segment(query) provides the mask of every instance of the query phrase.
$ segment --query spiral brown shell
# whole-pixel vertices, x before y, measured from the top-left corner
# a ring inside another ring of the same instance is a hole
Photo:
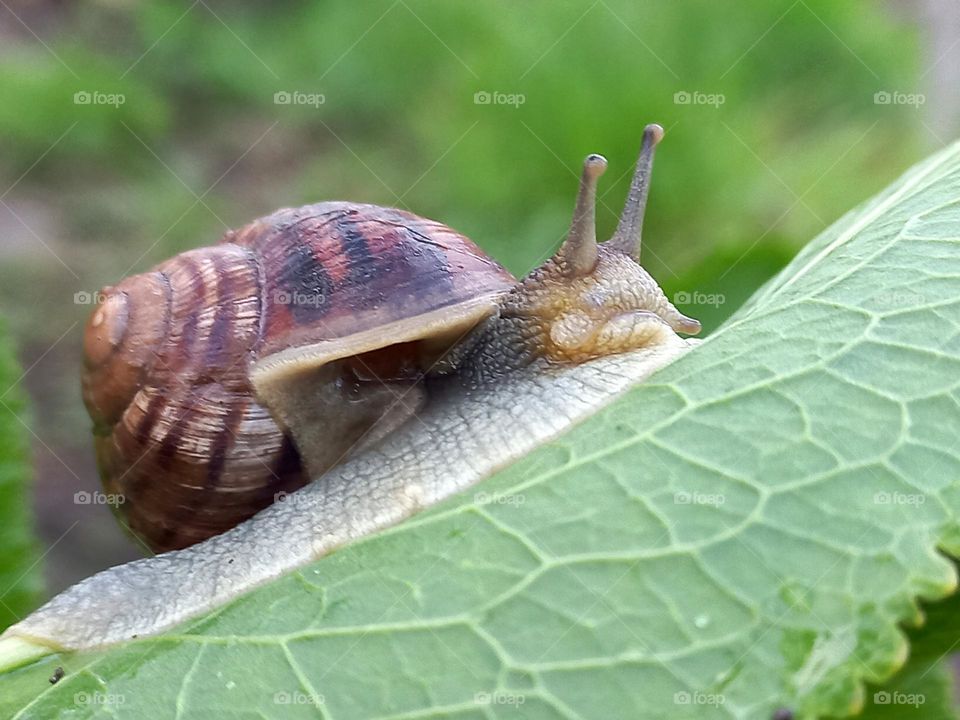
[[[155,551],[184,547],[229,529],[308,480],[301,455],[276,412],[257,397],[249,373],[258,362],[333,340],[348,348],[352,336],[376,336],[378,328],[400,321],[408,327],[423,316],[458,319],[458,307],[490,304],[513,284],[513,277],[463,236],[441,224],[399,210],[345,203],[323,203],[278,211],[224,237],[220,244],[183,253],[105,290],[87,325],[84,342],[83,398],[93,422],[97,458],[106,492],[119,497],[118,513],[131,531]],[[383,346],[392,343],[391,333],[384,333]]]

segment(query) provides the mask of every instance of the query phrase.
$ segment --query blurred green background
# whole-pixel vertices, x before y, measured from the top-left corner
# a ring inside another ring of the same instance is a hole
[[[599,230],[606,237],[616,223],[645,122],[659,121],[668,131],[658,153],[645,233],[644,263],[680,307],[712,330],[814,235],[955,134],[956,122],[948,69],[958,63],[940,58],[944,24],[957,12],[939,3],[838,3],[833,0],[697,0],[455,3],[438,0],[372,0],[368,2],[14,2],[0,2],[0,310],[13,334],[26,375],[17,383],[32,395],[37,518],[51,592],[142,551],[119,531],[107,508],[74,504],[73,493],[98,487],[78,384],[81,328],[96,289],[180,251],[216,241],[227,230],[280,207],[336,198],[398,206],[448,223],[476,240],[517,274],[544,259],[566,233],[582,156],[601,151],[611,164],[602,184]]]

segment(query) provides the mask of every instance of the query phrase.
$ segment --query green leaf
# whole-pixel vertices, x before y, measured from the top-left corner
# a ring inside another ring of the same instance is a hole
[[[20,618],[35,604],[39,594],[41,583],[30,521],[31,514],[27,493],[29,447],[26,440],[25,403],[19,384],[22,375],[0,322],[0,631]]]
[[[910,657],[906,665],[882,686],[870,688],[867,695],[868,704],[862,720],[956,720],[958,716],[954,709],[953,694],[953,674],[948,657],[960,647],[960,594],[953,594],[947,600],[924,607],[925,620],[921,627],[909,629]]]
[[[899,623],[920,621],[917,600],[945,597],[956,587],[956,569],[936,549],[960,553],[960,396],[960,146],[954,146],[913,169],[887,192],[844,218],[815,241],[706,343],[587,422],[461,497],[274,582],[175,632],[99,653],[55,656],[0,679],[0,715],[43,719],[72,709],[77,716],[215,718],[766,718],[782,707],[799,717],[844,716],[863,707],[866,682],[882,682],[904,663],[909,649]],[[67,675],[53,687],[45,679],[60,665]]]

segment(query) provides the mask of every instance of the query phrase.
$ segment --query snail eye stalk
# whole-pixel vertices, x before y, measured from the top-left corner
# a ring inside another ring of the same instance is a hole
[[[598,258],[595,222],[596,208],[596,193],[598,178],[606,171],[607,161],[602,155],[592,154],[585,158],[572,223],[566,239],[560,251],[560,256],[568,273],[575,277],[587,274],[593,270],[596,265]]]
[[[644,130],[640,153],[623,212],[614,235],[605,243],[639,261],[641,246],[642,227],[649,189],[655,147],[663,137],[664,132],[661,126],[650,123]]]

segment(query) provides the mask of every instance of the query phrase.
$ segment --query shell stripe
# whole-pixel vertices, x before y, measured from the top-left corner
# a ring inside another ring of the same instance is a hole
[[[283,262],[283,266],[277,280],[279,291],[274,301],[279,304],[286,304],[295,323],[302,325],[316,320],[327,313],[329,306],[327,301],[331,296],[334,289],[334,284],[322,262],[307,243],[298,242],[292,247],[290,252]]]
[[[216,309],[214,318],[206,338],[206,346],[204,355],[206,367],[220,367],[231,349],[228,337],[236,317],[236,307],[233,301],[236,292],[235,287],[235,279],[232,273],[225,268],[221,257],[219,253],[211,253],[214,270],[213,277],[216,284]]]
[[[370,243],[364,233],[345,214],[337,224],[337,228],[343,254],[346,258],[349,275],[349,281],[355,283],[369,282],[371,278],[371,272],[377,261],[370,247]]]
[[[228,453],[235,439],[235,433],[246,412],[248,401],[242,401],[229,403],[223,427],[214,437],[209,448],[209,459],[206,464],[204,482],[200,496],[193,499],[189,505],[180,504],[176,513],[167,519],[166,526],[155,540],[160,546],[169,547],[179,545],[176,541],[180,533],[180,528],[191,526],[190,520],[200,513],[209,503],[215,491],[220,485],[220,480],[226,466]]]
[[[134,438],[138,446],[149,448],[151,444],[151,434],[160,417],[162,411],[169,399],[161,392],[154,392],[150,398],[141,420],[133,431]],[[142,459],[138,458],[128,465],[116,480],[118,481],[124,478],[131,469]],[[136,400],[129,406],[128,413],[136,409]],[[135,475],[127,481],[131,483]],[[121,422],[125,424],[126,416]]]
[[[163,329],[161,337],[165,338],[169,338],[173,322],[173,289],[169,275],[162,271],[157,271],[161,286],[163,290],[165,303],[164,306],[164,312]],[[146,378],[152,375],[156,366],[160,359],[160,347],[155,354],[154,352],[151,362],[144,368],[141,378]]]
[[[190,313],[180,329],[179,337],[175,343],[172,333],[167,335],[167,342],[160,352],[160,360],[164,362],[166,371],[176,384],[173,395],[186,400],[182,405],[178,416],[172,421],[157,450],[159,468],[167,469],[176,457],[181,444],[186,422],[196,400],[185,366],[195,354],[194,344],[197,340],[197,313]],[[158,391],[151,401],[146,415],[138,430],[138,436],[149,449],[152,434],[159,419],[159,412],[151,412],[155,404],[173,409],[173,397]],[[202,273],[191,257],[186,255],[175,258],[170,264],[175,267],[178,263],[186,269],[187,275],[195,281],[194,295],[190,300],[194,307],[201,307],[207,291]]]
[[[157,393],[151,400],[143,417],[134,432],[138,443],[145,446],[149,439],[151,430],[156,423],[164,403],[162,393]],[[161,270],[156,273],[161,280],[161,285],[164,290],[165,299],[164,326],[162,337],[169,338],[173,320],[172,315],[172,305],[173,291],[169,276]],[[163,347],[155,352],[149,365],[145,367],[141,373],[141,378],[150,377],[162,360]],[[123,418],[119,421],[123,423]]]

